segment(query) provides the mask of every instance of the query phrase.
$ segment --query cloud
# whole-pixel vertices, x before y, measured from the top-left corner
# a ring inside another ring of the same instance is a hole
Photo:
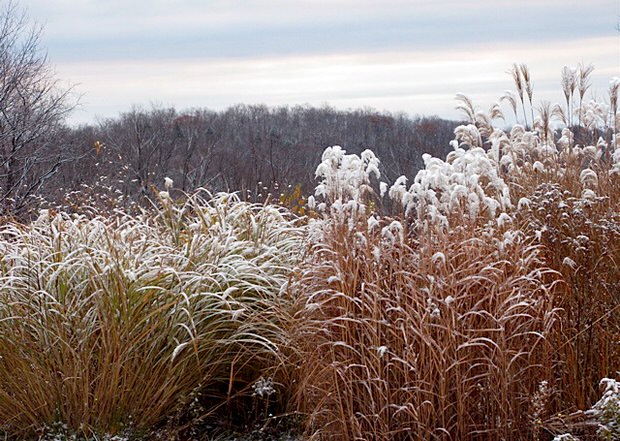
[[[233,58],[303,54],[323,54],[349,52],[461,48],[486,42],[508,42],[561,41],[575,38],[611,35],[615,33],[617,5],[611,0],[591,0],[587,2],[571,0],[526,0],[519,2],[497,0],[443,1],[417,0],[338,0],[218,0],[214,1],[182,0],[154,0],[146,6],[141,2],[122,0],[97,1],[93,0],[25,0],[32,14],[46,21],[46,42],[54,59],[60,62],[71,60],[177,58],[200,57],[205,59],[226,57]]]
[[[134,60],[121,59],[96,62],[75,62],[58,65],[59,75],[80,83],[77,90],[85,92],[84,107],[87,111],[74,116],[76,121],[92,120],[92,115],[113,116],[135,104],[147,105],[154,101],[165,106],[174,106],[178,108],[203,107],[222,109],[237,103],[264,103],[269,105],[322,104],[326,103],[342,108],[371,106],[380,110],[403,111],[415,114],[436,114],[457,119],[453,97],[458,91],[470,95],[476,103],[485,108],[505,90],[513,87],[507,71],[514,61],[528,63],[533,76],[536,100],[560,101],[559,71],[564,64],[575,65],[579,61],[594,62],[593,89],[602,94],[607,87],[610,77],[618,74],[616,61],[620,55],[616,37],[591,39],[566,41],[563,50],[554,43],[536,43],[507,45],[503,43],[474,45],[468,50],[391,51],[331,54],[291,55],[247,58]]]
[[[82,111],[74,116],[74,120],[91,121],[94,114],[111,117],[135,104],[147,105],[152,101],[179,107],[208,107],[220,109],[239,102],[276,105],[310,103],[318,106],[326,102],[339,107],[364,107],[455,117],[453,97],[456,92],[465,92],[484,108],[512,83],[505,72],[513,62],[525,62],[531,67],[538,99],[558,100],[560,70],[563,65],[592,62],[596,67],[594,89],[605,90],[609,77],[619,75],[620,48],[617,27],[620,10],[617,0],[467,0],[161,0],[152,0],[147,5],[136,0],[21,0],[20,4],[28,8],[29,15],[46,25],[42,42],[61,79],[77,84],[77,91],[84,94]]]

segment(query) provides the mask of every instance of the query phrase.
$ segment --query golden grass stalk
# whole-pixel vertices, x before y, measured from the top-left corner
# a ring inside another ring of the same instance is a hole
[[[428,236],[408,239],[401,243],[385,242],[376,231],[369,231],[364,224],[351,233],[337,225],[328,225],[329,233],[323,242],[317,244],[298,284],[300,308],[295,325],[295,341],[304,357],[299,361],[297,409],[309,415],[308,432],[313,439],[370,439],[374,440],[435,439],[530,439],[535,429],[530,417],[530,400],[540,381],[551,377],[551,342],[547,337],[552,332],[557,312],[552,302],[557,276],[541,264],[538,248],[530,245],[521,234],[487,236],[482,229],[457,228],[447,233],[428,231]]]

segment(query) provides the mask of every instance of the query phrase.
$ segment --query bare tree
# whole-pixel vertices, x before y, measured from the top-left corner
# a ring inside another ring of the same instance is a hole
[[[174,138],[176,158],[174,170],[174,175],[179,178],[179,188],[184,191],[190,191],[198,187],[207,186],[213,178],[212,162],[213,152],[220,136],[214,129],[216,113],[204,110],[195,110],[177,117],[174,121],[175,134]]]
[[[126,195],[136,200],[147,199],[151,196],[152,186],[163,180],[170,172],[170,162],[175,152],[174,133],[174,121],[178,116],[175,110],[171,108],[154,108],[148,111],[135,106],[131,111],[120,114],[120,119],[104,121],[101,128],[106,146],[115,152],[120,161],[128,167]]]
[[[65,149],[89,153],[77,163],[66,164],[55,179],[62,187],[70,186],[78,190],[92,184],[95,177],[104,176],[122,192],[125,201],[143,203],[152,193],[153,187],[162,187],[166,176],[174,180],[174,190],[189,192],[200,186],[213,191],[235,191],[252,200],[289,193],[298,187],[304,195],[312,193],[316,185],[315,170],[325,146],[340,144],[349,152],[360,154],[365,148],[374,150],[383,161],[382,178],[390,183],[401,175],[413,176],[423,166],[422,153],[443,157],[451,150],[449,143],[453,138],[457,122],[443,120],[436,117],[412,119],[404,114],[393,115],[368,109],[341,111],[326,106],[319,108],[305,106],[269,108],[263,105],[240,105],[218,112],[199,108],[178,113],[174,109],[154,108],[147,110],[136,108],[117,117],[103,121],[89,132],[83,127],[66,134]],[[104,146],[98,151],[96,145]]]
[[[68,112],[72,109],[69,100],[70,90],[61,90],[53,76],[45,53],[40,50],[41,30],[40,26],[30,24],[26,15],[13,0],[9,0],[0,11],[0,214],[20,215],[28,205],[30,197],[37,193],[58,170],[62,163],[68,160],[63,154],[62,149],[54,148],[51,134],[59,128]]]

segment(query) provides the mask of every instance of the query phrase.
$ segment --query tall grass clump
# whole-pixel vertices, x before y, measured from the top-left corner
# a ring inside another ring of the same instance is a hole
[[[299,317],[300,338],[308,357],[300,372],[302,409],[310,415],[311,431],[323,439],[467,439],[479,437],[486,439],[530,439],[532,433],[531,400],[539,384],[549,378],[551,369],[549,333],[554,323],[555,312],[551,297],[552,284],[544,282],[537,250],[516,239],[501,252],[493,243],[465,229],[437,240],[418,242],[411,241],[381,248],[381,261],[377,263],[375,247],[382,246],[367,232],[358,231],[369,242],[361,248],[351,237],[332,238],[329,244],[323,244],[301,282],[310,295]],[[350,250],[357,246],[354,259]]]
[[[543,258],[547,265],[561,273],[565,284],[564,295],[557,297],[557,305],[563,309],[563,328],[556,345],[557,354],[562,361],[557,367],[563,386],[561,393],[564,406],[574,410],[588,408],[599,397],[598,380],[615,374],[620,368],[620,241],[620,180],[616,180],[606,188],[599,187],[597,193],[584,197],[556,183],[540,184],[529,198],[528,208],[519,213],[518,220],[526,233],[538,238],[544,249]],[[599,172],[600,180],[608,180],[608,175]]]
[[[516,125],[508,132],[489,125],[492,118],[474,120],[471,130],[481,133],[482,142],[487,145],[487,155],[496,164],[499,175],[507,184],[515,209],[511,214],[515,226],[532,241],[541,245],[544,265],[561,274],[564,285],[563,295],[556,296],[556,304],[562,311],[561,332],[556,335],[555,352],[558,381],[557,404],[562,411],[589,408],[599,396],[599,381],[620,371],[620,248],[620,149],[618,127],[617,98],[620,80],[611,79],[608,101],[584,101],[593,67],[580,65],[577,69],[564,68],[562,78],[566,107],[541,103],[532,128]],[[571,125],[571,121],[578,121],[578,125]]]
[[[504,115],[499,103],[482,112],[464,95],[457,96],[468,121],[456,129],[453,150],[445,160],[424,155],[424,167],[409,184],[404,176],[390,186],[378,181],[379,162],[370,151],[350,156],[337,147],[327,149],[316,172],[321,181],[311,202],[322,214],[309,225],[310,250],[294,289],[298,294],[293,340],[301,355],[298,361],[296,409],[307,414],[307,434],[316,439],[376,439],[515,440],[548,439],[572,429],[578,437],[596,437],[595,426],[615,429],[613,405],[598,411],[601,378],[612,384],[620,371],[619,333],[620,229],[620,147],[618,143],[617,78],[611,81],[609,104],[585,100],[591,66],[563,72],[566,106],[535,103],[531,77],[526,65],[515,65],[512,72],[518,93],[505,92],[502,98],[523,121],[508,129],[499,128]],[[391,216],[376,214],[381,206],[396,207]]]
[[[303,245],[303,232],[285,211],[270,205],[254,205],[242,202],[233,194],[207,195],[198,191],[179,206],[165,192],[160,193],[160,209],[135,216],[120,214],[112,218],[94,218],[44,211],[32,225],[5,224],[0,231],[0,431],[8,436],[28,437],[59,421],[78,433],[115,433],[128,428],[149,428],[163,423],[191,401],[201,403],[201,417],[233,405],[235,395],[251,394],[251,384],[279,363],[279,347],[284,341],[282,305],[286,300],[285,288]]]
[[[323,219],[309,226],[317,230],[311,254],[298,285],[301,294],[296,326],[296,343],[304,355],[298,369],[298,406],[308,417],[308,432],[318,439],[519,439],[530,439],[536,426],[532,424],[532,397],[551,374],[550,343],[547,337],[554,325],[556,312],[552,301],[557,276],[541,264],[540,249],[527,241],[524,235],[504,229],[488,231],[476,226],[444,228],[444,216],[435,215],[436,224],[429,223],[430,215],[420,213],[420,223],[364,215],[364,200],[356,199],[358,194],[340,189],[330,194],[354,196],[348,201],[332,200]],[[343,173],[342,164],[358,163],[358,168],[348,171],[367,187],[375,163],[346,155],[329,167],[337,174]],[[478,219],[481,214],[465,206],[468,199],[465,193],[462,209]],[[421,192],[426,178],[420,176],[413,191]],[[403,198],[402,188],[392,188],[392,196]],[[322,175],[327,167],[324,162],[316,171]],[[357,179],[342,179],[340,185],[347,185]]]

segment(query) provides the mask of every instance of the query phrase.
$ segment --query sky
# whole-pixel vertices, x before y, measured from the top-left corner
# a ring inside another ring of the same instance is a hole
[[[620,0],[149,0],[19,0],[18,5],[45,30],[40,41],[61,84],[72,87],[81,102],[70,118],[74,124],[91,123],[117,116],[135,106],[144,108],[173,106],[180,111],[193,108],[225,109],[236,104],[298,105],[329,106],[341,109],[368,108],[389,112],[457,118],[455,95],[463,92],[484,110],[507,89],[515,89],[508,71],[514,63],[527,63],[534,82],[534,101],[561,101],[560,72],[564,65],[594,64],[592,93],[603,98],[612,77],[620,75]]]

